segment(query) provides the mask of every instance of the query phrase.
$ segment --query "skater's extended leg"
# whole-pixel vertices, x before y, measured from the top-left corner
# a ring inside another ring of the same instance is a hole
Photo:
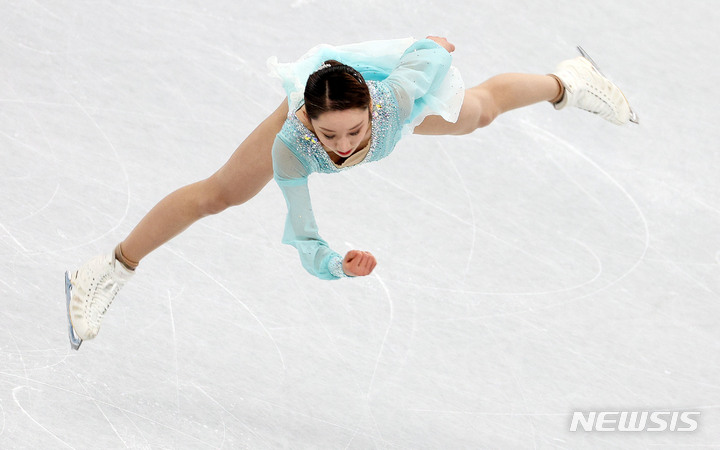
[[[562,94],[562,86],[555,77],[546,75],[512,73],[508,73],[493,77],[479,85],[466,90],[458,120],[454,123],[446,121],[441,116],[428,116],[420,125],[415,128],[414,133],[424,135],[458,135],[471,133],[478,128],[487,126],[499,115],[510,110],[534,104],[543,101],[558,101]]]
[[[236,150],[226,164],[208,179],[189,185],[170,194],[154,207],[115,251],[94,258],[72,273],[67,274],[66,289],[68,297],[68,317],[71,323],[70,336],[72,347],[77,350],[82,340],[94,338],[98,333],[103,316],[119,291],[132,275],[133,266],[149,253],[181,232],[201,217],[220,212],[230,206],[244,203],[262,189],[272,177],[272,145],[286,118],[288,111],[287,102],[284,103],[254,130]]]
[[[617,125],[621,125],[631,121],[638,123],[638,119],[621,90],[603,75],[588,58],[584,51],[578,47],[583,56],[561,62],[552,75],[543,75],[509,73],[496,76],[477,86],[465,91],[465,96],[458,119],[455,123],[448,122],[439,116],[428,116],[420,125],[415,128],[414,133],[427,135],[466,134],[490,124],[498,115],[511,110],[543,101],[550,101],[557,110],[571,106],[591,112]]]
[[[230,206],[242,204],[257,194],[268,182],[272,177],[272,159],[271,152],[274,139],[285,121],[288,111],[287,101],[283,104],[254,130],[239,146],[225,165],[209,178],[186,186],[170,194],[158,203],[140,222],[121,244],[122,254],[132,262],[137,263],[148,254],[180,233],[200,218],[223,211]]]

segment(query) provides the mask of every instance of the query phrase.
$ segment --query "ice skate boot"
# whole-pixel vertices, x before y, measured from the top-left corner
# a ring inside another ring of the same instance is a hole
[[[561,62],[553,75],[559,79],[564,88],[564,95],[558,102],[554,103],[554,108],[560,110],[567,106],[573,106],[593,113],[615,124],[622,125],[628,122],[639,123],[638,115],[633,111],[621,90],[601,73],[596,64],[582,48],[577,46],[582,56]]]
[[[107,310],[117,294],[134,273],[116,260],[114,252],[94,257],[77,270],[69,274],[65,272],[65,288],[70,342],[73,349],[77,350],[82,342],[93,338],[98,334],[101,322]]]

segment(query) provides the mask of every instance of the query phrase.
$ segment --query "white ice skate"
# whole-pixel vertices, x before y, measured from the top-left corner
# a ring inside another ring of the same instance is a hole
[[[637,114],[633,111],[621,90],[600,72],[599,68],[584,50],[578,45],[578,49],[582,56],[573,59],[561,62],[558,66],[554,75],[560,79],[565,89],[565,93],[562,99],[554,105],[557,110],[562,109],[567,106],[573,106],[594,113],[611,122],[620,125],[625,124],[629,121],[638,124],[639,120]]]
[[[65,289],[70,343],[73,349],[78,350],[83,340],[92,339],[98,334],[101,322],[107,310],[119,291],[134,273],[126,268],[115,259],[114,252],[93,258],[72,274],[65,272]]]

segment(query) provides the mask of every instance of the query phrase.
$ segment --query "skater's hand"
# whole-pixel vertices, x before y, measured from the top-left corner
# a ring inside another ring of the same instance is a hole
[[[427,39],[431,40],[435,42],[444,48],[450,53],[451,53],[455,50],[455,46],[451,43],[445,38],[444,37],[432,36],[427,36]]]
[[[370,253],[357,250],[351,250],[346,255],[342,263],[344,273],[349,276],[365,276],[370,274],[377,264],[375,257]]]

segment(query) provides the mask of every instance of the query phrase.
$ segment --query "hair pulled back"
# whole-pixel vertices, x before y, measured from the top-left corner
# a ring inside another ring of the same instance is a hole
[[[307,81],[304,93],[305,109],[309,118],[315,120],[323,113],[331,111],[339,111],[356,108],[368,109],[371,98],[366,82],[360,73],[351,67],[334,60],[328,60],[315,72],[311,74]]]

